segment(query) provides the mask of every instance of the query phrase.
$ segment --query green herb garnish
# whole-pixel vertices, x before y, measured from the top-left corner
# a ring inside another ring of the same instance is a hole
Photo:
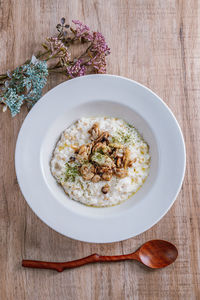
[[[120,130],[118,130],[116,136],[113,136],[112,138],[112,142],[115,143],[123,144],[127,143],[131,143],[133,141],[133,137],[131,133],[132,132],[127,132]]]
[[[74,165],[67,163],[64,165],[66,166],[65,177],[65,181],[72,181],[74,182],[76,177],[79,175],[79,169],[77,164],[72,164]]]
[[[126,124],[128,128],[134,129],[134,126],[130,124],[126,123],[128,124]]]

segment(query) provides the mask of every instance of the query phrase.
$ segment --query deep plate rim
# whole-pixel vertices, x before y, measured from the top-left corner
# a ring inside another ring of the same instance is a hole
[[[68,237],[81,241],[93,243],[110,243],[125,240],[132,237],[142,233],[149,229],[162,219],[162,218],[169,210],[175,201],[179,192],[181,188],[184,177],[186,165],[186,156],[185,145],[183,135],[179,125],[176,119],[170,109],[162,99],[152,91],[148,88],[141,84],[135,81],[121,76],[111,75],[105,74],[107,75],[89,75],[82,77],[76,78],[66,82],[62,83],[49,91],[39,100],[26,117],[23,123],[18,136],[16,145],[15,158],[15,166],[17,178],[23,195],[26,201],[31,208],[40,219],[50,227],[56,231]],[[82,235],[82,238],[79,234],[75,236],[59,229],[55,224],[51,222],[51,219],[45,218],[38,213],[35,208],[33,202],[31,202],[27,190],[25,190],[23,183],[23,175],[20,170],[21,162],[21,157],[20,152],[22,148],[23,142],[23,135],[24,129],[30,121],[32,117],[39,108],[39,107],[44,101],[51,93],[55,93],[57,90],[67,86],[73,84],[80,82],[84,82],[87,84],[87,79],[96,81],[95,80],[99,81],[104,80],[117,80],[130,83],[149,92],[152,95],[165,107],[167,113],[169,113],[175,123],[178,130],[180,140],[183,154],[182,169],[181,175],[179,179],[179,185],[177,185],[176,193],[168,206],[160,216],[155,221],[151,223],[151,226],[146,226],[140,231],[136,234],[124,234],[124,238],[116,238],[118,237],[108,238],[96,237],[96,239],[93,237],[92,239],[86,235]]]

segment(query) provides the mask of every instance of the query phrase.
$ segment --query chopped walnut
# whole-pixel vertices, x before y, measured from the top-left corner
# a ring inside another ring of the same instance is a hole
[[[132,167],[133,165],[137,160],[137,158],[132,159],[134,160],[129,160],[128,165],[128,167]]]
[[[127,170],[120,168],[116,168],[115,171],[115,175],[120,178],[123,178],[127,176],[128,174]]]
[[[116,166],[119,168],[123,166],[122,160],[119,156],[116,161]]]
[[[107,184],[104,186],[103,186],[101,190],[103,194],[107,194],[109,192],[110,188],[111,187]]]
[[[100,151],[101,149],[102,153],[107,154],[109,154],[111,150],[109,146],[107,146],[105,142],[101,143],[102,142],[99,142],[97,143],[93,146],[92,151],[93,153],[97,151]]]
[[[76,152],[77,151],[78,153],[79,149],[78,147],[74,145],[70,145],[71,148]]]
[[[129,148],[126,148],[124,154],[123,158],[124,164],[124,165],[125,170],[128,166],[128,164],[130,160],[130,152]]]
[[[114,158],[118,158],[118,157],[122,158],[124,154],[124,151],[121,147],[120,149],[116,149],[113,153]]]
[[[80,172],[82,176],[85,180],[90,180],[94,177],[95,167],[91,164],[83,164],[80,168]]]
[[[103,167],[99,167],[98,170],[99,173],[112,173],[112,169],[106,166],[101,166]]]
[[[100,176],[96,174],[96,176],[95,174],[91,181],[95,183],[99,182],[101,179],[101,177]]]
[[[88,132],[91,136],[92,139],[95,140],[99,137],[100,133],[99,123],[98,125],[98,123],[94,123],[92,127]]]
[[[109,135],[110,134],[106,131],[104,132],[97,138],[95,142],[99,142],[106,141],[108,139]]]
[[[80,146],[78,154],[81,155],[85,153],[86,152],[87,154],[87,149],[86,145],[81,145],[83,146]]]
[[[102,179],[106,181],[110,181],[112,177],[112,172],[106,172],[108,173],[103,173],[102,175]]]
[[[89,156],[91,152],[92,146],[93,148],[93,143],[90,143],[85,145],[81,145],[79,149],[77,158],[80,162],[84,160],[88,160]]]
[[[100,176],[101,176],[105,173],[109,173],[113,171],[109,168],[107,167],[96,166],[95,171],[95,173],[99,175]]]
[[[112,148],[121,149],[125,147],[121,144],[119,143],[111,143],[108,145]]]
[[[133,165],[133,161],[129,161],[128,163],[128,167],[132,167]]]
[[[87,150],[88,154],[90,154],[92,150],[94,143],[92,142],[90,143],[89,143],[85,146],[87,146]]]
[[[97,143],[93,146],[92,150],[93,154],[94,152],[99,150],[103,148],[102,147],[103,144],[99,142],[100,143]]]

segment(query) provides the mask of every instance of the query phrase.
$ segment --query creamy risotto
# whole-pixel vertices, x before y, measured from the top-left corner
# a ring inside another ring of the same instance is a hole
[[[62,134],[55,148],[51,162],[51,171],[56,180],[63,188],[66,194],[72,199],[83,203],[87,205],[99,207],[110,206],[118,204],[126,200],[131,196],[138,191],[145,181],[149,172],[150,162],[149,147],[135,128],[121,119],[106,117],[98,117],[94,118],[82,118],[65,130]]]

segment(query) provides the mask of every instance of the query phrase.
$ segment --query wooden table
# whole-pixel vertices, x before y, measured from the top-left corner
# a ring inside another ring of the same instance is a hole
[[[108,73],[121,75],[136,80],[152,89],[167,103],[174,113],[184,133],[187,151],[187,167],[184,183],[176,202],[171,209],[159,223],[145,233],[123,242],[102,245],[79,242],[63,236],[50,229],[41,221],[36,216],[27,205],[18,187],[14,166],[14,152],[18,132],[27,113],[26,108],[16,117],[12,119],[9,112],[4,113],[0,112],[0,143],[1,147],[0,164],[0,267],[0,300],[24,299],[43,300],[49,299],[86,300],[128,299],[132,300],[167,299],[196,300],[200,299],[200,207],[199,203],[200,177],[200,134],[200,37],[199,33],[200,1],[150,0],[81,0],[0,0],[0,74],[21,64],[39,49],[39,45],[46,37],[55,33],[55,26],[63,15],[67,20],[78,19],[104,34],[111,48],[112,53],[108,59]],[[103,255],[119,254],[132,252],[145,241],[158,238],[168,240],[176,244],[179,250],[178,260],[168,268],[157,271],[151,271],[134,262],[89,265],[81,268],[58,273],[52,271],[25,269],[21,267],[21,258],[27,258],[58,261],[75,259],[96,252]],[[62,79],[54,76],[50,78],[46,91],[59,83]]]

